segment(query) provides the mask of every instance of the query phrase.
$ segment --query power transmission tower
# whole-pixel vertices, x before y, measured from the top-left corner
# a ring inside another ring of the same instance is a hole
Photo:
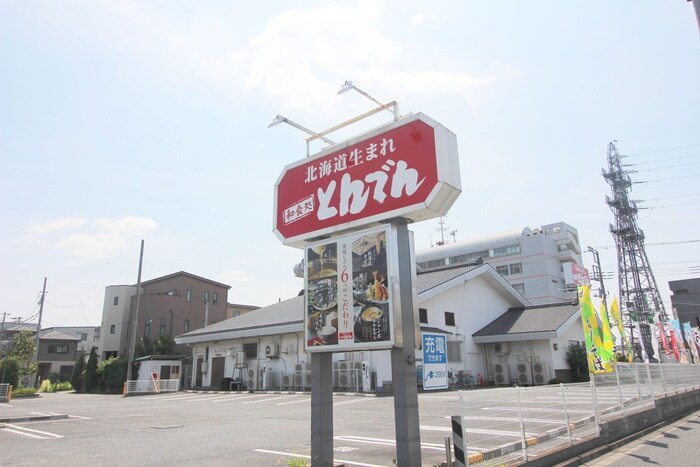
[[[657,361],[652,343],[654,332],[652,327],[656,322],[667,323],[668,319],[645,249],[644,234],[637,224],[638,203],[630,198],[632,182],[628,171],[624,170],[620,154],[612,141],[608,146],[608,171],[603,170],[603,176],[612,189],[612,197],[606,196],[606,201],[614,215],[615,220],[610,229],[616,244],[618,264],[618,276],[620,300],[620,311],[635,354],[639,357],[642,350],[646,353],[647,359],[651,362]]]

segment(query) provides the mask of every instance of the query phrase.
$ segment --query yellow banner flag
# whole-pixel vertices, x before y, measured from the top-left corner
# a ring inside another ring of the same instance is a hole
[[[578,294],[583,326],[589,365],[589,372],[594,373],[607,373],[613,371],[613,366],[610,360],[604,358],[604,351],[596,314],[590,298],[590,286],[586,285],[578,286]]]
[[[617,298],[614,298],[611,305],[610,309],[610,313],[621,337],[627,351],[628,362],[633,363],[634,356],[630,342],[627,338],[619,309]]]
[[[605,300],[601,299],[600,316],[602,327],[602,334],[603,356],[604,360],[615,362],[615,347],[614,338],[611,331],[611,327],[609,318],[605,304]]]

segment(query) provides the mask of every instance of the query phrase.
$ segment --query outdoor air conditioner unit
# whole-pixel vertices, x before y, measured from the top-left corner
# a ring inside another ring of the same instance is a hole
[[[517,383],[520,385],[532,385],[532,374],[531,369],[529,363],[522,362],[517,364]]]
[[[248,390],[257,390],[260,386],[258,383],[257,371],[254,369],[248,369],[247,373],[246,386]]]
[[[496,385],[510,385],[511,382],[508,365],[505,363],[496,363],[493,367],[494,377],[494,381]]]
[[[510,347],[508,342],[498,342],[494,344],[494,352],[497,354],[508,354],[510,350]]]
[[[337,386],[340,388],[348,388],[352,386],[351,372],[352,362],[344,361],[338,362],[338,367]]]
[[[292,387],[293,387],[293,377],[294,376],[285,374],[282,378],[282,386],[284,389],[288,389]]]
[[[271,358],[275,358],[279,356],[279,345],[276,343],[266,344],[264,351],[265,357]]]
[[[549,370],[547,363],[541,363],[537,362],[532,364],[533,381],[535,385],[543,385],[548,383],[550,379]]]

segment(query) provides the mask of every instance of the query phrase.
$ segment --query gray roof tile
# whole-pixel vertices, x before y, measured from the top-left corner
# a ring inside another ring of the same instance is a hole
[[[547,332],[551,332],[556,331],[574,315],[580,312],[579,304],[565,303],[548,305],[534,306],[523,308],[515,308],[509,310],[475,333],[471,336],[479,337]]]

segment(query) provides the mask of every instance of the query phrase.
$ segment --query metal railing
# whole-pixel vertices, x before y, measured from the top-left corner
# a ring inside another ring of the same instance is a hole
[[[500,465],[519,464],[538,457],[543,453],[574,445],[599,435],[599,423],[655,407],[655,399],[700,388],[700,365],[666,364],[617,363],[613,373],[591,375],[590,383],[582,383],[480,390],[460,391],[460,413],[453,422],[454,438],[462,440],[460,445],[455,444],[455,453],[465,460],[454,465]]]
[[[124,383],[124,396],[142,394],[153,394],[167,392],[177,392],[180,388],[180,379],[174,379],[163,380],[157,379],[151,379],[149,380],[129,380]]]
[[[11,399],[12,391],[12,387],[13,386],[8,383],[1,383],[0,386],[0,401],[5,402],[9,402]]]

